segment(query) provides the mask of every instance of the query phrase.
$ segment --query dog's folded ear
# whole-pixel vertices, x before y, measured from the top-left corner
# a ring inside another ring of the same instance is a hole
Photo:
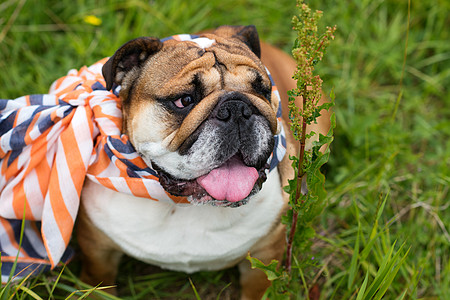
[[[106,81],[106,89],[110,91],[114,83],[120,85],[125,77],[130,72],[135,72],[136,77],[138,76],[141,67],[148,57],[158,52],[162,48],[163,44],[158,38],[150,37],[142,37],[135,39],[128,42],[119,48],[115,53],[104,65],[102,69],[102,73]]]
[[[237,39],[247,45],[254,54],[259,58],[261,58],[261,49],[259,37],[256,27],[253,24],[248,26],[222,26],[218,28],[214,31],[214,34],[228,38],[232,38]]]

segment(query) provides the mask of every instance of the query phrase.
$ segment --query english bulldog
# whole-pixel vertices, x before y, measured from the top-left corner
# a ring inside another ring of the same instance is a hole
[[[274,139],[287,125],[287,100],[286,91],[296,86],[291,77],[296,67],[294,60],[280,50],[260,42],[254,26],[222,26],[193,40],[183,41],[172,39],[164,42],[154,37],[139,38],[122,45],[107,62],[102,69],[108,90],[120,85],[123,117],[123,131],[146,164],[158,172],[160,185],[172,196],[186,198],[191,204],[170,204],[116,192],[87,179],[81,195],[81,207],[77,225],[78,242],[84,255],[81,279],[93,285],[114,285],[120,258],[124,253],[141,261],[167,269],[190,273],[202,270],[219,270],[239,264],[242,299],[260,299],[270,284],[262,271],[251,269],[246,257],[248,253],[266,263],[274,259],[282,261],[285,243],[285,228],[279,220],[287,208],[288,197],[281,188],[294,176],[288,156],[297,154],[297,148],[290,133],[286,130],[286,156],[272,171],[268,163],[274,151]],[[276,83],[282,99],[283,118],[277,119],[279,101],[273,97],[272,84],[266,67]],[[313,130],[325,134],[328,128],[323,115]]]

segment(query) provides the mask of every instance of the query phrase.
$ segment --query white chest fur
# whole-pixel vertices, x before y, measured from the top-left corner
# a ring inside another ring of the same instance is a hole
[[[125,253],[140,260],[168,269],[187,272],[195,272],[201,270],[215,270],[224,268],[242,259],[257,241],[267,234],[278,217],[283,205],[279,176],[277,170],[273,170],[269,175],[260,192],[251,199],[248,204],[237,208],[215,207],[207,205],[174,205],[150,200],[116,192],[99,185],[88,180],[83,190],[82,203],[88,215],[94,224],[120,246]]]

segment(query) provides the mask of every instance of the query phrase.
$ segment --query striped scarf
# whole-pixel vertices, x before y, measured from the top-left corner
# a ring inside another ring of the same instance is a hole
[[[143,161],[133,148],[126,135],[121,134],[122,118],[121,103],[118,97],[119,86],[112,91],[107,91],[101,69],[107,57],[89,67],[84,67],[79,70],[70,70],[68,74],[53,83],[48,94],[24,96],[14,100],[0,99],[0,244],[2,267],[2,282],[6,282],[17,255],[18,262],[15,274],[16,278],[21,278],[30,273],[51,269],[61,261],[66,262],[72,257],[72,250],[67,247],[70,240],[79,205],[81,190],[86,177],[95,182],[116,191],[154,200],[178,204],[188,204],[187,198],[169,195],[159,184],[157,173]],[[275,146],[269,162],[271,171],[284,156],[286,143],[283,129],[275,138]],[[177,35],[168,39],[189,40],[197,37],[190,35]],[[279,95],[273,83],[272,100],[279,100]],[[281,118],[281,104],[276,117]]]

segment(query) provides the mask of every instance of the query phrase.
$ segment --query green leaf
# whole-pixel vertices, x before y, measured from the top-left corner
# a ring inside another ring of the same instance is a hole
[[[263,271],[266,275],[269,280],[272,281],[281,277],[282,273],[277,270],[278,265],[278,261],[277,260],[273,260],[267,265],[266,265],[258,259],[250,256],[250,253],[247,257],[247,260],[249,260],[251,264],[251,268],[254,269],[258,269]]]

